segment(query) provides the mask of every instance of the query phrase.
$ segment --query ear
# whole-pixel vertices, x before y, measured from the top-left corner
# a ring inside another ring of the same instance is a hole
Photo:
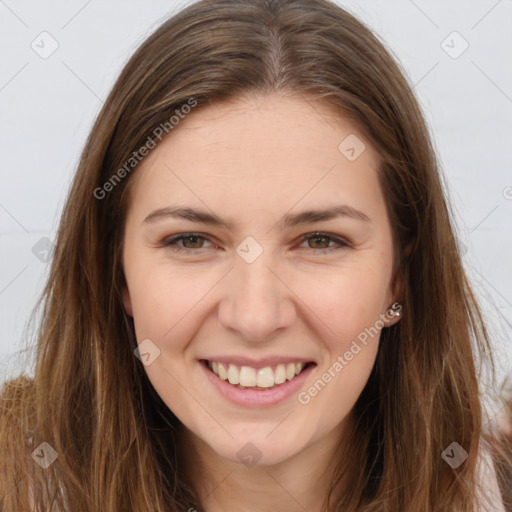
[[[402,314],[404,298],[404,278],[399,274],[397,274],[392,286],[392,297],[388,304],[388,308],[385,313],[385,317],[383,320],[386,327],[390,327],[398,322],[402,318]],[[412,244],[408,244],[404,249],[404,253],[406,258],[410,255],[412,248]],[[405,279],[408,279],[408,267],[406,264],[405,275]],[[399,316],[396,312],[400,312]]]
[[[402,299],[398,298],[389,302],[386,310],[382,316],[382,320],[384,323],[384,327],[390,327],[399,322],[402,316],[403,304]],[[401,276],[397,275],[395,283],[395,287],[396,292],[394,294],[395,297],[403,297],[403,284]]]
[[[407,257],[409,257],[413,247],[413,243],[409,243],[404,249],[404,255]]]
[[[133,312],[130,294],[127,286],[125,285],[123,288],[122,292],[123,300],[123,304],[126,312],[129,316],[133,317]]]
[[[383,316],[384,327],[390,327],[394,325],[400,321],[402,314],[403,306],[400,302],[395,302],[388,308],[386,312],[384,318]]]

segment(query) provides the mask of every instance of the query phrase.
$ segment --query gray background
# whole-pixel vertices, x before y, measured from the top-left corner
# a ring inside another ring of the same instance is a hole
[[[77,0],[40,2],[0,0],[0,213],[0,381],[21,371],[31,374],[30,353],[22,352],[24,328],[31,310],[43,286],[49,263],[44,261],[49,242],[53,241],[68,187],[90,127],[121,68],[138,45],[166,16],[191,2]],[[512,69],[510,57],[512,50],[512,0],[452,1],[375,0],[362,2],[338,1],[372,27],[406,70],[428,121],[445,175],[446,185],[459,230],[458,238],[467,250],[463,259],[487,318],[498,357],[500,379],[512,370],[511,328],[508,323],[512,317],[512,285],[510,259],[512,244],[512,155]]]

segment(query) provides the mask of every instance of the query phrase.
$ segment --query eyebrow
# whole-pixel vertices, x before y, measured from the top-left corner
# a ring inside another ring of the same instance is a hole
[[[278,223],[282,229],[315,222],[330,220],[339,217],[344,217],[366,222],[371,222],[371,219],[363,212],[349,205],[340,205],[322,209],[308,210],[295,214],[286,214]],[[154,210],[144,219],[143,224],[149,224],[170,218],[185,219],[193,222],[226,228],[232,231],[235,226],[233,221],[223,219],[215,214],[207,211],[189,207],[175,207],[171,206]]]

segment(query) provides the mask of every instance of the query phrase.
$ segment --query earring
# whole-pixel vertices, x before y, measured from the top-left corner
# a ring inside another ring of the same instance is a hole
[[[401,308],[401,304],[399,303],[394,303],[392,307],[391,307],[389,311],[392,316],[396,317],[400,317],[401,316],[401,312],[399,309],[398,311],[393,308],[400,306]]]

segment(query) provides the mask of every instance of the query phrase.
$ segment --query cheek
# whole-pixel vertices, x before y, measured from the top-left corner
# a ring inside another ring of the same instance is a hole
[[[334,269],[327,273],[314,275],[313,273],[305,274],[299,279],[295,279],[294,292],[307,307],[316,319],[316,323],[322,323],[329,339],[329,344],[338,345],[340,350],[352,339],[365,329],[375,325],[381,314],[387,290],[387,274],[376,266],[360,264]]]
[[[366,384],[374,364],[378,350],[381,330],[383,326],[381,321],[382,307],[386,292],[387,276],[383,269],[379,269],[376,261],[374,265],[353,265],[339,270],[322,279],[310,277],[300,282],[297,293],[310,308],[309,319],[325,350],[326,357],[322,359],[317,378],[317,384],[307,392],[310,397],[322,395],[317,402],[321,415],[323,406],[330,410],[335,402],[339,407],[338,414],[342,416],[350,410]]]
[[[311,395],[318,388],[316,405],[319,414],[323,416],[326,422],[330,422],[335,425],[350,413],[367,383],[374,364],[378,348],[378,336],[372,342],[365,346],[360,343],[352,344],[348,350],[337,356],[336,360],[330,364],[329,368],[320,375],[308,391]]]
[[[323,427],[326,431],[333,428],[349,414],[365,386],[373,368],[378,350],[381,330],[379,320],[381,312],[382,292],[373,280],[367,280],[366,285],[359,279],[345,277],[334,283],[327,289],[313,297],[317,306],[315,313],[322,321],[310,317],[316,323],[314,328],[324,349],[325,357],[321,361],[316,374],[309,387],[303,390],[298,398],[299,402],[310,408],[309,421],[315,422],[315,418],[321,417]]]
[[[203,279],[203,285],[175,268],[162,265],[147,266],[142,257],[132,259],[126,269],[126,276],[133,312],[133,316],[137,339],[149,338],[161,343],[168,338],[198,300],[208,290]]]

